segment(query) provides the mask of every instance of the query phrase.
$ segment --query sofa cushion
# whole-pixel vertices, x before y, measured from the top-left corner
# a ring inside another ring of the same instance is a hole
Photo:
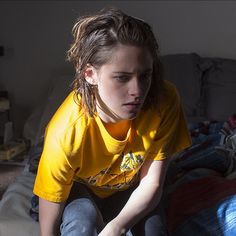
[[[70,91],[70,85],[72,81],[73,77],[72,74],[65,74],[63,75],[57,76],[57,78],[52,81],[53,85],[52,88],[49,93],[48,98],[47,96],[41,104],[41,105],[37,107],[27,120],[24,126],[24,137],[30,140],[32,145],[36,146],[38,144],[43,140],[45,128],[53,115]]]
[[[212,60],[212,65],[204,79],[205,88],[204,88],[206,100],[206,114],[208,118],[223,121],[236,112],[236,103],[235,105],[236,99],[236,60],[216,58]]]
[[[161,56],[161,60],[163,64],[164,72],[164,79],[168,80],[175,84],[179,92],[183,105],[187,117],[194,117],[204,115],[200,113],[202,113],[200,104],[201,100],[201,77],[202,73],[199,67],[200,57],[194,53],[188,54],[176,54]]]

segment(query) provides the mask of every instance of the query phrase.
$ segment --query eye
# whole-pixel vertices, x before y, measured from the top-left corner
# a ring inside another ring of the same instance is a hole
[[[125,75],[121,75],[113,77],[119,82],[123,82],[122,83],[129,81],[130,77]]]

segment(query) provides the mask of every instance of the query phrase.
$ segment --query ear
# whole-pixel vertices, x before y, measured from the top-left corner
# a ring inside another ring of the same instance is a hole
[[[87,82],[92,85],[97,85],[97,71],[92,65],[88,64],[86,67],[85,72],[84,70],[84,75]]]

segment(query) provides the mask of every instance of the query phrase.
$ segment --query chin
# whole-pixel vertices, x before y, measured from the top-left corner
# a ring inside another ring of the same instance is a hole
[[[124,120],[131,120],[135,119],[138,115],[138,113],[134,113],[124,116]]]

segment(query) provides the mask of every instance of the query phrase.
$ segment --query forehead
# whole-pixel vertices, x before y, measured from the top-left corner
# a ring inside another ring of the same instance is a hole
[[[127,45],[117,45],[113,50],[113,52],[110,59],[104,66],[106,66],[112,69],[129,71],[138,70],[143,70],[152,69],[153,64],[153,60],[151,54],[147,48]]]

